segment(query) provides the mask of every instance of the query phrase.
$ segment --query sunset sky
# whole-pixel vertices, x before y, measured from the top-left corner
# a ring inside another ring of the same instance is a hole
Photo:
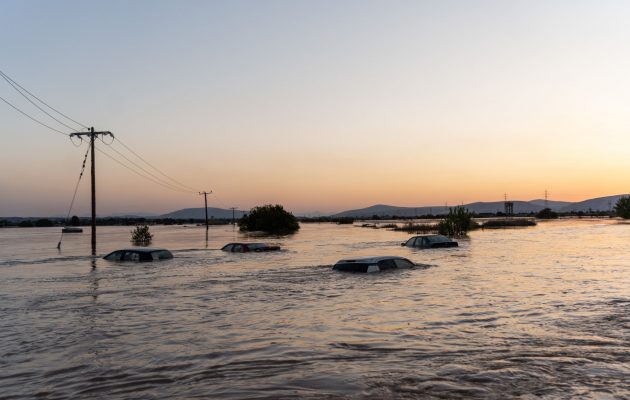
[[[290,211],[327,213],[379,204],[415,206],[502,200],[505,192],[513,201],[541,198],[547,188],[551,199],[571,201],[630,192],[630,3],[619,1],[70,1],[0,0],[0,70],[63,114],[97,130],[108,130],[146,161],[187,188],[177,192],[143,178],[97,152],[98,213],[163,212],[204,205],[197,191],[210,190],[209,206],[248,208],[266,203],[281,203]],[[35,123],[0,100],[0,216],[49,216],[66,214],[87,146],[75,147],[69,138]],[[72,131],[49,118],[0,78],[0,96],[36,119],[68,134]],[[111,148],[165,180],[117,142],[109,146],[99,142],[96,147],[145,175]],[[73,214],[89,213],[89,169],[82,181]]]

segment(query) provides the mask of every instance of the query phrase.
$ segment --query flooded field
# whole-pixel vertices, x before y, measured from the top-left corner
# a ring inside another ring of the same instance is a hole
[[[345,225],[303,224],[299,233],[290,237],[262,239],[282,245],[282,252],[230,255],[217,249],[231,240],[250,240],[227,226],[211,227],[206,243],[205,228],[193,226],[154,226],[154,245],[172,249],[175,259],[152,263],[119,263],[90,258],[89,228],[83,234],[65,235],[60,252],[56,248],[60,228],[0,229],[0,399],[187,398],[240,399],[304,398],[309,399],[557,398],[630,399],[630,225],[608,220],[572,220],[542,223],[532,228],[473,232],[458,248],[417,250],[399,246],[410,234]],[[331,265],[342,257],[397,254],[429,267],[372,274],[347,274],[331,271]],[[98,227],[98,254],[129,245],[130,227]]]

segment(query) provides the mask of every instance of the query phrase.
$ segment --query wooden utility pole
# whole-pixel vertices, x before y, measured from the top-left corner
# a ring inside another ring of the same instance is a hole
[[[232,223],[234,226],[235,222],[235,210],[238,208],[236,207],[232,207],[230,208],[232,211]]]
[[[199,195],[204,195],[205,203],[205,214],[206,228],[208,231],[209,225],[208,219],[207,204],[207,195],[212,193],[212,191],[208,192],[204,191],[203,192],[199,192]]]
[[[92,255],[96,256],[96,205],[95,182],[95,151],[94,144],[96,136],[100,135],[103,136],[108,135],[114,138],[114,136],[111,132],[107,131],[95,132],[93,127],[91,127],[89,132],[79,132],[70,134],[71,138],[75,136],[82,138],[82,136],[90,136],[91,164],[91,243]]]

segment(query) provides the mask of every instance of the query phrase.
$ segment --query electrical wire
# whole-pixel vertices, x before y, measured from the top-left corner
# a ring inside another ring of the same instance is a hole
[[[152,168],[163,176],[176,184],[181,187],[189,190],[193,192],[199,192],[199,191],[174,179],[170,177],[144,159],[144,158],[139,155],[117,137],[116,140],[119,143],[126,149],[141,160],[147,165]]]
[[[150,176],[155,180],[161,183],[165,186],[167,186],[175,190],[181,191],[190,192],[189,190],[185,190],[170,183],[157,176],[136,163],[117,150],[113,147],[109,145],[109,149],[113,151],[124,159]],[[101,142],[106,143],[102,139],[101,137]]]
[[[28,118],[41,125],[54,131],[69,137],[69,134],[61,131],[50,126],[36,119],[12,104],[4,98],[0,97],[0,101],[1,100]]]
[[[111,155],[100,149],[95,146],[96,151],[97,151],[109,158],[113,161],[134,173],[152,182],[171,190],[186,193],[190,193],[189,191],[185,191],[177,188],[173,186],[168,186],[148,176],[144,175],[136,170],[117,159]]]
[[[1,76],[21,95],[28,101],[41,111],[54,120],[60,124],[71,130],[78,130],[74,127],[70,126],[59,120],[53,116],[34,102],[19,89],[13,84],[5,74],[0,71],[0,76]]]
[[[81,171],[79,175],[79,177],[75,186],[74,192],[70,205],[65,221],[66,226],[76,198],[78,187],[84,172],[87,159],[90,149],[89,145],[86,151],[82,165]],[[61,248],[61,244],[63,237],[63,228],[61,234],[57,247],[59,249]]]
[[[29,91],[23,87],[2,71],[0,69],[0,75],[11,84],[11,82],[16,85],[38,101],[50,109],[69,120],[82,127],[89,130],[89,127],[69,117],[51,106]],[[63,124],[66,126],[68,125]],[[72,129],[74,128],[69,128]]]

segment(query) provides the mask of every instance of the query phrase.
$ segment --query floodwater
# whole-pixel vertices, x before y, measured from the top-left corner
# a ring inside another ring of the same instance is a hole
[[[58,252],[59,228],[0,228],[0,399],[210,398],[215,399],[436,399],[449,398],[518,399],[555,398],[630,399],[630,225],[612,220],[569,220],[541,223],[534,228],[475,231],[455,249],[414,250],[398,245],[410,236],[400,232],[330,224],[303,224],[299,233],[290,237],[262,239],[280,244],[284,250],[275,253],[227,254],[217,250],[228,241],[248,239],[228,226],[210,227],[207,243],[203,226],[153,226],[154,245],[172,249],[175,259],[151,263],[116,263],[90,257],[89,233],[66,235]],[[332,264],[343,257],[400,254],[426,267],[369,274],[346,274],[330,270]],[[99,255],[128,245],[131,227],[98,227]]]

